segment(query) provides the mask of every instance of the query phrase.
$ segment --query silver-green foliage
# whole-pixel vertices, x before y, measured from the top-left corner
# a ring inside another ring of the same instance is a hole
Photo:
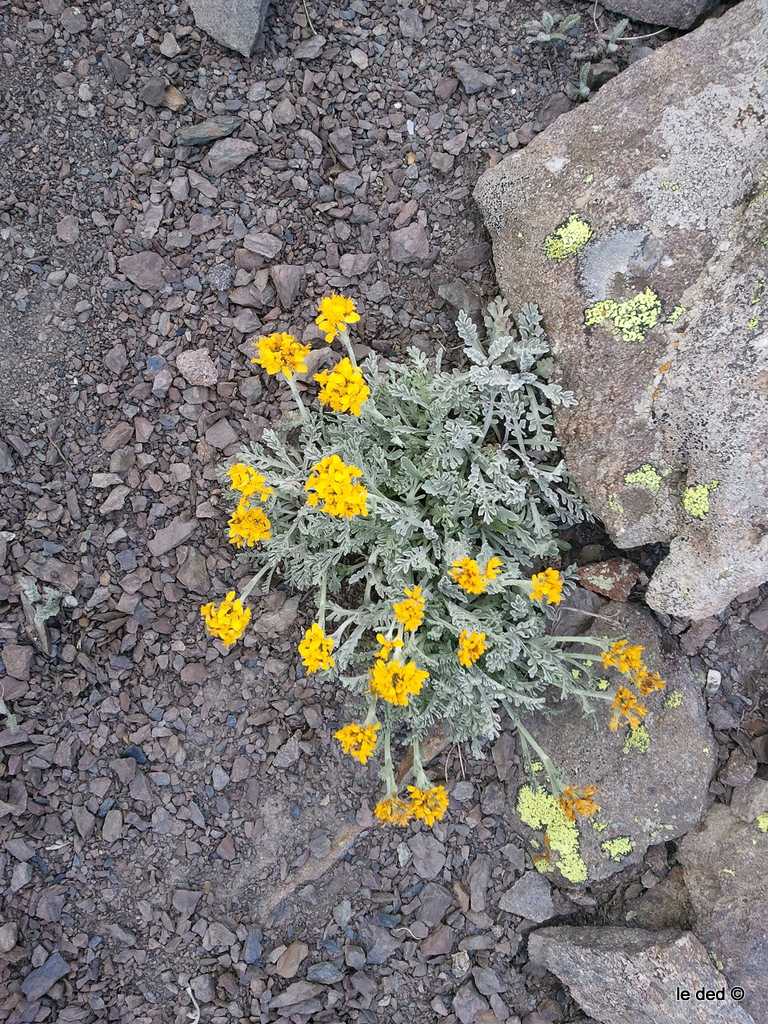
[[[567,15],[558,22],[552,14],[545,11],[538,20],[534,19],[527,22],[524,27],[528,33],[532,35],[535,41],[543,43],[564,43],[569,35],[574,35],[580,25],[581,19],[580,15],[576,14]]]
[[[406,633],[401,657],[429,670],[429,684],[406,708],[382,708],[390,725],[402,723],[413,738],[421,738],[434,723],[442,722],[453,738],[478,743],[499,733],[501,713],[544,708],[548,686],[561,694],[574,692],[574,662],[564,654],[564,644],[547,633],[547,613],[527,596],[531,572],[559,554],[558,528],[582,521],[585,512],[570,487],[554,434],[553,407],[572,405],[574,396],[550,380],[551,363],[538,309],[524,306],[515,324],[501,299],[488,307],[484,342],[470,317],[461,313],[457,325],[468,365],[450,370],[412,349],[406,362],[385,366],[373,355],[361,366],[372,391],[359,418],[310,407],[307,423],[287,422],[244,449],[237,457],[263,473],[275,492],[265,506],[272,522],[273,540],[242,556],[257,562],[259,583],[266,591],[276,571],[293,589],[315,591],[327,634],[335,633],[336,671],[344,685],[368,700],[368,673],[376,648],[375,635],[393,627],[392,601],[402,599],[404,586],[420,584],[426,598],[425,623],[413,634]],[[313,464],[333,452],[360,468],[369,494],[369,515],[348,520],[333,518],[306,505],[304,486]],[[447,575],[453,561],[467,555],[484,565],[491,556],[502,557],[504,570],[481,597],[466,594]],[[486,633],[488,652],[471,669],[462,669],[456,657],[457,637],[462,629]]]

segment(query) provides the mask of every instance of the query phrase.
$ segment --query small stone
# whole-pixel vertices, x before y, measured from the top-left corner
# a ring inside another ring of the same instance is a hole
[[[106,53],[102,58],[102,63],[105,69],[115,84],[122,85],[126,83],[131,74],[131,69],[125,62]]]
[[[425,35],[424,23],[422,18],[418,11],[414,8],[402,8],[398,11],[400,32],[403,37],[417,41],[423,39]]]
[[[549,97],[537,113],[537,119],[540,126],[545,128],[552,124],[558,117],[572,109],[576,104],[563,93],[559,92]]]
[[[77,218],[71,215],[67,215],[58,222],[56,228],[57,238],[66,244],[73,244],[78,240],[80,232]]]
[[[184,916],[189,917],[194,913],[203,894],[202,891],[198,891],[182,889],[178,889],[174,891],[172,902],[174,909]]]
[[[117,809],[111,809],[105,817],[102,829],[102,837],[106,842],[111,843],[119,839],[121,835],[123,826],[123,816],[121,811]]]
[[[270,270],[270,275],[282,308],[286,310],[293,308],[305,285],[305,270],[303,266],[297,266],[284,264],[273,266]]]
[[[461,1024],[477,1024],[481,1014],[489,1012],[490,1008],[488,1002],[478,991],[473,982],[468,981],[458,990],[452,1001],[452,1008]]]
[[[145,291],[155,291],[164,287],[167,270],[166,261],[157,253],[151,250],[145,251],[120,258],[118,266],[121,272],[135,285]]]
[[[283,769],[290,767],[298,761],[300,756],[300,752],[298,736],[293,734],[288,740],[278,751],[275,757],[274,763],[275,767]]]
[[[468,130],[465,131],[449,139],[445,142],[443,147],[446,152],[455,156],[462,152],[466,145],[468,140]]]
[[[70,966],[57,950],[49,956],[43,965],[30,972],[21,983],[21,990],[28,1001],[32,1002],[40,999],[60,980],[70,972]]]
[[[18,926],[16,922],[6,922],[0,926],[0,954],[4,954],[9,952],[16,946],[18,935]]]
[[[750,614],[749,619],[752,626],[762,632],[768,632],[768,597]]]
[[[258,148],[254,143],[240,139],[221,139],[213,144],[208,154],[205,162],[208,170],[214,177],[218,177],[234,169],[258,152]]]
[[[306,972],[306,977],[309,982],[315,982],[327,985],[335,984],[343,980],[346,973],[333,963],[328,961],[323,961],[311,965]]]
[[[276,973],[285,979],[290,979],[296,976],[301,964],[307,956],[309,951],[307,944],[297,941],[290,944],[281,955],[275,966]]]
[[[581,566],[577,570],[580,585],[589,590],[615,601],[627,601],[632,590],[640,576],[640,569],[634,563],[622,558],[616,558]]]
[[[163,78],[153,76],[148,79],[139,91],[139,98],[147,105],[153,107],[160,107],[163,103],[165,97],[166,83]]]
[[[286,96],[278,103],[273,112],[273,117],[276,124],[283,126],[287,126],[293,123],[296,118],[296,109],[290,98]]]
[[[436,929],[423,941],[419,947],[421,954],[425,957],[430,957],[446,955],[451,952],[456,942],[456,933],[449,925],[442,925]]]
[[[447,153],[433,152],[430,157],[430,165],[440,173],[447,174],[452,171],[455,163],[455,157]]]
[[[506,987],[495,971],[489,968],[475,967],[472,972],[473,978],[479,992],[485,996],[491,996],[505,991]]]
[[[326,37],[319,35],[313,35],[310,39],[300,42],[294,49],[293,53],[296,58],[302,60],[308,60],[317,58],[325,45],[326,41]]]
[[[7,673],[12,677],[22,681],[30,680],[31,669],[34,653],[32,646],[9,643],[0,651],[0,657]]]
[[[209,974],[200,974],[190,979],[190,987],[196,999],[203,1003],[210,1003],[214,1001],[216,997],[216,991],[215,980],[213,976]]]
[[[250,965],[258,963],[263,959],[263,934],[259,928],[252,928],[248,930],[245,942],[243,956],[245,963]]]
[[[413,862],[417,875],[426,880],[431,880],[439,874],[444,866],[446,858],[444,845],[432,833],[418,833],[407,844],[413,856]]]
[[[283,242],[273,234],[268,232],[259,232],[246,235],[243,241],[243,245],[247,250],[270,260],[276,257],[283,248]]]
[[[390,235],[390,256],[395,262],[407,264],[429,259],[430,255],[429,239],[426,228],[417,221],[405,227],[394,231]]]
[[[160,51],[162,55],[169,59],[176,57],[182,51],[175,36],[170,32],[166,32],[164,35],[160,45]]]
[[[223,450],[236,442],[238,438],[238,434],[226,418],[222,418],[210,427],[208,429],[205,434],[205,440],[214,448],[218,450]]]
[[[176,367],[190,386],[215,386],[218,382],[218,370],[207,349],[200,348],[181,352],[176,359]]]
[[[500,909],[537,923],[541,923],[554,916],[556,912],[553,903],[550,883],[538,871],[528,871],[505,893],[501,897],[498,904]]]
[[[495,78],[487,73],[473,67],[464,60],[457,60],[452,64],[452,68],[462,85],[467,95],[473,95],[494,87],[497,83]]]
[[[189,539],[197,528],[197,520],[186,520],[178,516],[168,526],[157,531],[148,545],[151,554],[157,557],[164,555]]]
[[[218,115],[196,124],[180,128],[176,135],[176,141],[178,145],[188,147],[205,145],[227,137],[233,133],[242,123],[242,119],[236,116]]]
[[[757,762],[752,754],[746,754],[739,746],[732,750],[727,762],[720,770],[718,774],[719,781],[725,785],[733,787],[745,786],[755,776],[757,769]]]

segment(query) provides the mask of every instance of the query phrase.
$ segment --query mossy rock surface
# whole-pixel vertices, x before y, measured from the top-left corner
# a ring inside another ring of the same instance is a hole
[[[492,237],[499,284],[514,308],[527,301],[538,302],[547,323],[560,382],[575,393],[577,404],[558,413],[558,431],[571,475],[620,548],[660,542],[671,546],[651,580],[647,601],[653,608],[678,617],[701,619],[720,612],[735,596],[768,580],[768,287],[768,75],[768,8],[763,0],[744,0],[721,17],[666,45],[607,83],[590,101],[561,116],[526,148],[508,157],[482,175],[474,193]],[[547,243],[564,223],[589,224],[590,236],[581,246],[561,246],[562,259],[547,258]],[[703,10],[705,0],[615,0],[614,6],[653,7],[669,12]]]

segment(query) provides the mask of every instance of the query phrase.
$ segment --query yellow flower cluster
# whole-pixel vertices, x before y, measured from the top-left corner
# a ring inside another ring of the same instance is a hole
[[[422,789],[416,786],[408,786],[409,799],[404,799],[394,794],[390,794],[376,805],[374,812],[376,819],[383,823],[406,827],[412,819],[420,820],[431,827],[445,816],[449,803],[447,790],[441,784],[430,788]]]
[[[210,602],[201,606],[200,611],[208,632],[212,636],[221,640],[227,647],[231,646],[242,637],[251,619],[251,610],[244,607],[240,598],[236,597],[235,591],[230,591],[219,605]]]
[[[270,335],[260,337],[255,343],[259,354],[250,361],[262,367],[270,376],[280,373],[289,381],[296,373],[307,373],[306,359],[310,352],[310,347],[302,344],[291,334],[283,332],[278,332]]]
[[[359,322],[360,317],[353,299],[335,293],[321,299],[319,306],[319,312],[315,322],[319,329],[324,332],[326,342],[330,344],[342,330],[346,330],[347,326]]]
[[[575,821],[577,815],[588,818],[597,813],[601,807],[592,799],[597,792],[597,786],[591,785],[579,788],[571,786],[566,786],[561,794],[559,802],[565,816],[571,821]]]
[[[397,621],[401,623],[407,631],[416,631],[424,620],[425,601],[420,585],[404,589],[405,599],[399,602],[393,603],[393,611]]]
[[[334,735],[340,744],[344,752],[360,763],[365,765],[372,755],[376,745],[381,724],[377,722],[370,725],[360,725],[356,723],[350,723],[337,730]]]
[[[244,463],[234,463],[227,471],[232,489],[240,494],[245,498],[256,497],[264,503],[273,493],[273,489],[266,485],[265,477],[252,467]]]
[[[468,668],[478,661],[487,648],[485,633],[469,631],[465,629],[460,632],[457,656],[460,663],[463,667]]]
[[[606,668],[614,668],[627,677],[629,681],[641,695],[646,697],[665,688],[666,684],[658,672],[651,671],[644,662],[642,644],[631,645],[626,639],[614,642],[601,656],[602,665]],[[625,686],[617,691],[612,705],[613,714],[608,727],[615,732],[619,727],[622,718],[625,718],[632,729],[637,728],[648,709],[638,701],[634,693]]]
[[[270,540],[272,535],[270,519],[260,507],[251,506],[247,498],[242,497],[229,520],[229,542],[238,548],[252,547],[258,542]]]
[[[312,467],[310,475],[305,484],[305,489],[308,493],[307,504],[311,507],[317,507],[322,502],[321,510],[334,517],[351,518],[355,516],[368,514],[367,504],[368,492],[365,486],[355,482],[362,474],[362,470],[353,465],[346,464],[337,454],[325,457]]]
[[[339,413],[350,413],[359,417],[363,405],[370,395],[370,390],[360,369],[352,364],[348,357],[343,357],[332,370],[315,374],[314,378],[321,386],[318,396],[320,403]]]
[[[449,574],[454,581],[467,593],[477,595],[485,593],[489,582],[495,579],[499,574],[503,564],[501,559],[495,556],[487,561],[485,569],[481,570],[477,560],[467,557],[463,557],[454,561]]]
[[[408,706],[410,697],[419,694],[430,673],[420,668],[412,660],[405,663],[397,659],[386,661],[378,657],[369,671],[370,690],[373,694],[391,704],[399,706]]]
[[[334,648],[334,639],[326,635],[318,623],[313,623],[306,631],[298,647],[298,652],[305,667],[310,674],[319,671],[326,671],[334,667],[335,661],[331,654]]]
[[[541,602],[546,600],[549,605],[561,603],[563,587],[563,576],[559,571],[552,568],[547,569],[535,574],[531,578],[531,588],[529,596],[532,602]]]
[[[403,639],[395,638],[391,640],[386,638],[383,634],[377,634],[376,639],[380,646],[378,651],[375,656],[378,659],[388,660],[393,650],[403,648]]]

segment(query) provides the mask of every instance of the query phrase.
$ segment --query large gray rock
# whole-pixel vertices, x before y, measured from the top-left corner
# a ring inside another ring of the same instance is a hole
[[[592,629],[595,634],[629,638],[632,643],[642,643],[647,666],[660,673],[667,683],[667,690],[644,699],[648,712],[644,720],[651,746],[644,751],[626,743],[630,734],[627,728],[614,733],[609,730],[610,704],[598,704],[594,718],[585,718],[579,701],[569,700],[552,716],[532,716],[524,724],[561,772],[564,783],[576,786],[597,785],[596,801],[601,808],[595,820],[579,819],[581,851],[590,882],[604,879],[642,860],[648,847],[683,835],[701,820],[707,804],[709,786],[716,764],[716,748],[706,717],[701,681],[692,673],[687,657],[662,651],[659,628],[650,613],[636,605],[608,603],[600,613],[613,621],[613,627],[600,618]],[[626,837],[632,846],[628,853],[613,853],[612,841]]]
[[[237,51],[246,57],[250,56],[261,32],[268,13],[270,0],[190,0],[190,5],[197,27],[204,31],[223,46]]]
[[[528,949],[531,960],[547,968],[569,988],[573,997],[585,1011],[602,1024],[754,1024],[752,1017],[731,997],[729,981],[713,965],[706,950],[693,934],[670,931],[654,932],[616,927],[548,927],[535,932],[529,937]],[[724,999],[696,999],[696,992],[702,989],[723,993]],[[678,998],[683,990],[691,994],[688,1000]]]
[[[608,83],[592,101],[565,115],[523,151],[510,156],[480,178],[475,194],[492,237],[499,284],[515,309],[526,301],[540,304],[551,334],[560,380],[577,395],[576,406],[558,411],[558,427],[571,475],[620,548],[661,541],[671,548],[651,579],[647,603],[670,614],[698,619],[719,612],[732,598],[768,579],[768,400],[768,295],[760,281],[768,274],[766,218],[768,214],[768,81],[764,69],[768,40],[768,9],[762,0],[744,0],[726,15],[667,45]],[[545,241],[575,213],[592,228],[592,238],[580,251],[559,261],[546,254]],[[644,294],[645,318],[639,310],[615,305]],[[595,326],[585,327],[586,310],[604,299],[615,303],[591,310]]]
[[[743,987],[745,992],[744,1005],[758,1022],[768,1020],[768,873],[768,833],[761,831],[755,822],[745,823],[723,804],[714,804],[697,830],[684,837],[678,852],[695,915],[694,930],[723,968],[731,983]]]
[[[684,29],[690,28],[695,22],[714,7],[719,0],[603,0],[602,6],[611,11],[622,14],[638,21]]]

